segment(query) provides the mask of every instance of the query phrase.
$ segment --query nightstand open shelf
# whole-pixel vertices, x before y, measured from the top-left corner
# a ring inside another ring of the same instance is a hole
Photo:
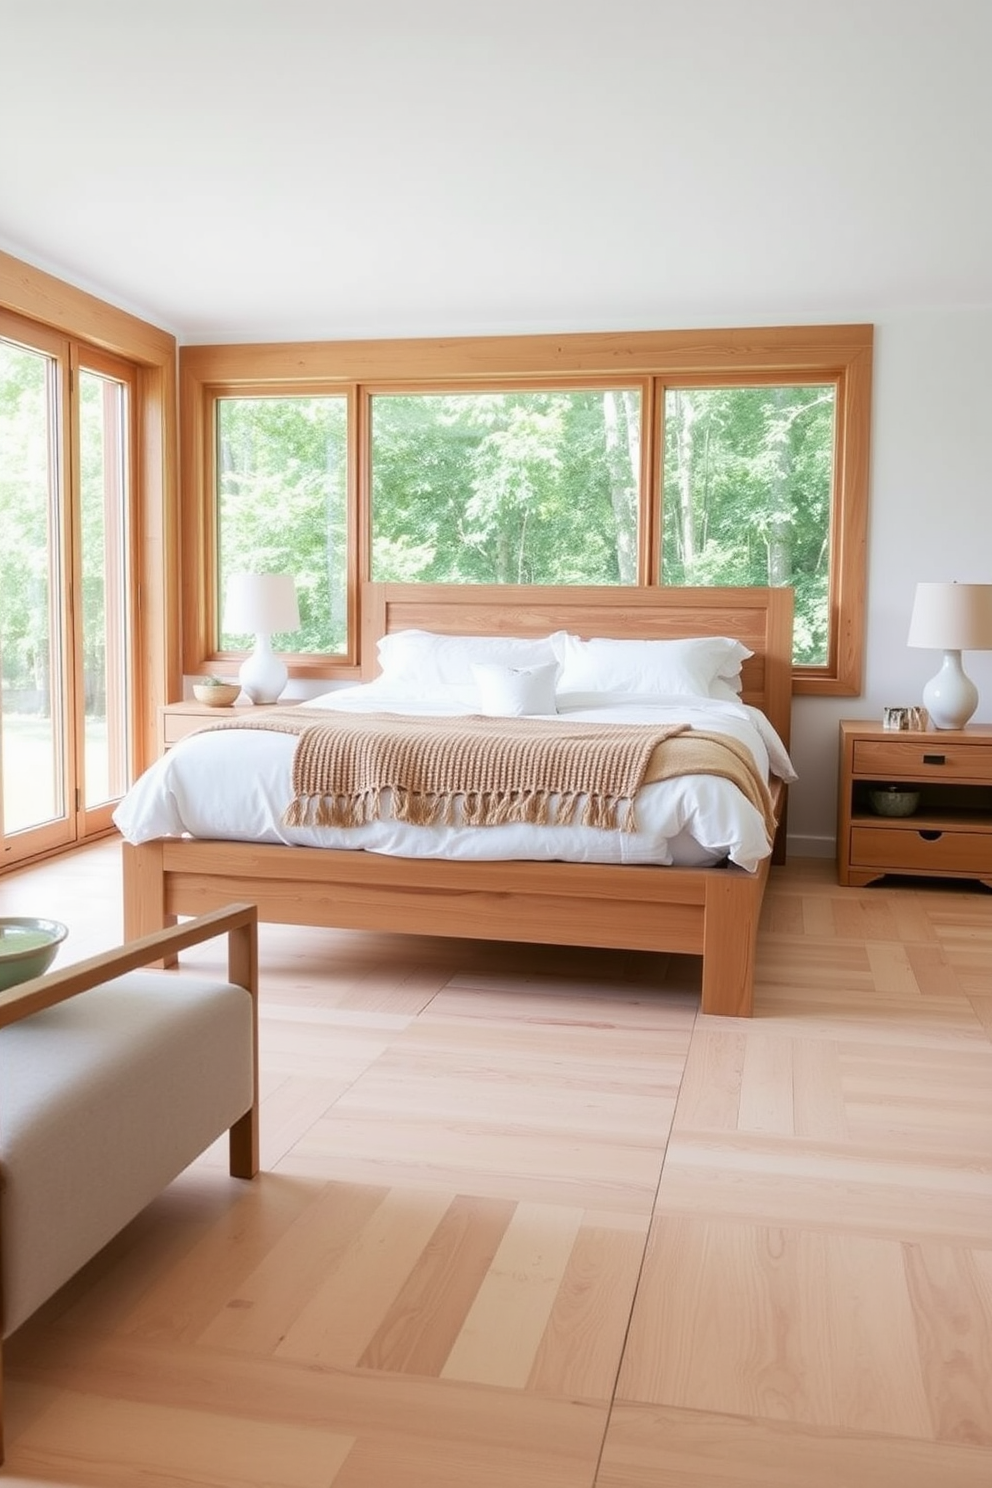
[[[896,782],[887,779],[852,782],[851,824],[877,824],[883,819],[893,826],[907,826],[917,829],[929,828],[936,829],[955,823],[964,826],[984,823],[992,830],[992,786],[933,787],[920,780],[899,780],[899,786],[920,792],[920,802],[912,816],[907,818],[882,818],[871,806],[869,796],[871,791],[884,788]]]
[[[978,879],[992,887],[992,726],[979,725],[956,731],[894,732],[865,721],[844,721],[841,725],[840,771],[838,799],[838,880],[842,885],[863,886],[887,874]],[[919,806],[910,817],[881,816],[872,809],[869,792],[890,785],[920,792]]]

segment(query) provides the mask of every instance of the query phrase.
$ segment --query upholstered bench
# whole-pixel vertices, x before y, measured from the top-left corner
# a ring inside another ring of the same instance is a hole
[[[230,1131],[230,1173],[248,1179],[258,1171],[257,1020],[257,932],[255,907],[241,904],[208,914],[0,993],[0,1299],[3,1337],[7,1337],[226,1129]],[[156,962],[172,962],[181,950],[221,934],[228,935],[227,980],[182,972],[143,969]]]

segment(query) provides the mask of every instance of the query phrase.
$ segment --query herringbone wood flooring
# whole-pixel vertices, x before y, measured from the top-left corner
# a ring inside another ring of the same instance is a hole
[[[795,862],[773,872],[759,952],[757,1016],[748,1022],[698,1016],[698,964],[686,959],[261,927],[264,1174],[250,1186],[228,1178],[220,1143],[182,1177],[6,1345],[7,1481],[115,1485],[206,1484],[319,1488],[986,1488],[992,1480],[992,894],[954,886],[887,883],[860,891],[837,888],[830,863]],[[0,912],[52,913],[72,926],[66,961],[115,943],[120,933],[117,845],[110,842],[0,879]],[[187,963],[222,968],[219,945]]]

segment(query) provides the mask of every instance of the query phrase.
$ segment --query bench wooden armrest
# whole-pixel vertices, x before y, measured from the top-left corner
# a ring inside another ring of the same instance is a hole
[[[49,972],[0,993],[0,1028],[64,1001],[116,977],[171,957],[194,945],[224,934],[228,935],[228,981],[246,988],[257,1001],[257,912],[254,904],[233,904],[169,928],[148,935],[66,967]]]

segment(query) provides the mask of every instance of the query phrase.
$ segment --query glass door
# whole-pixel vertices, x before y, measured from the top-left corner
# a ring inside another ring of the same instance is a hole
[[[81,691],[77,728],[81,768],[80,797],[84,832],[110,825],[110,811],[127,789],[131,776],[129,727],[129,677],[128,528],[130,449],[128,434],[129,384],[114,362],[89,352],[82,356],[74,382],[78,390],[77,412],[79,484],[76,605],[78,675]]]
[[[0,751],[3,864],[71,841],[74,833],[70,793],[72,739],[68,729],[69,703],[64,624],[66,539],[62,491],[67,461],[60,408],[67,369],[67,345],[58,337],[33,336],[33,346],[0,339]]]
[[[131,369],[43,329],[0,315],[0,867],[64,846],[111,825],[110,813],[131,778],[128,722],[129,630],[127,515],[129,499]]]

